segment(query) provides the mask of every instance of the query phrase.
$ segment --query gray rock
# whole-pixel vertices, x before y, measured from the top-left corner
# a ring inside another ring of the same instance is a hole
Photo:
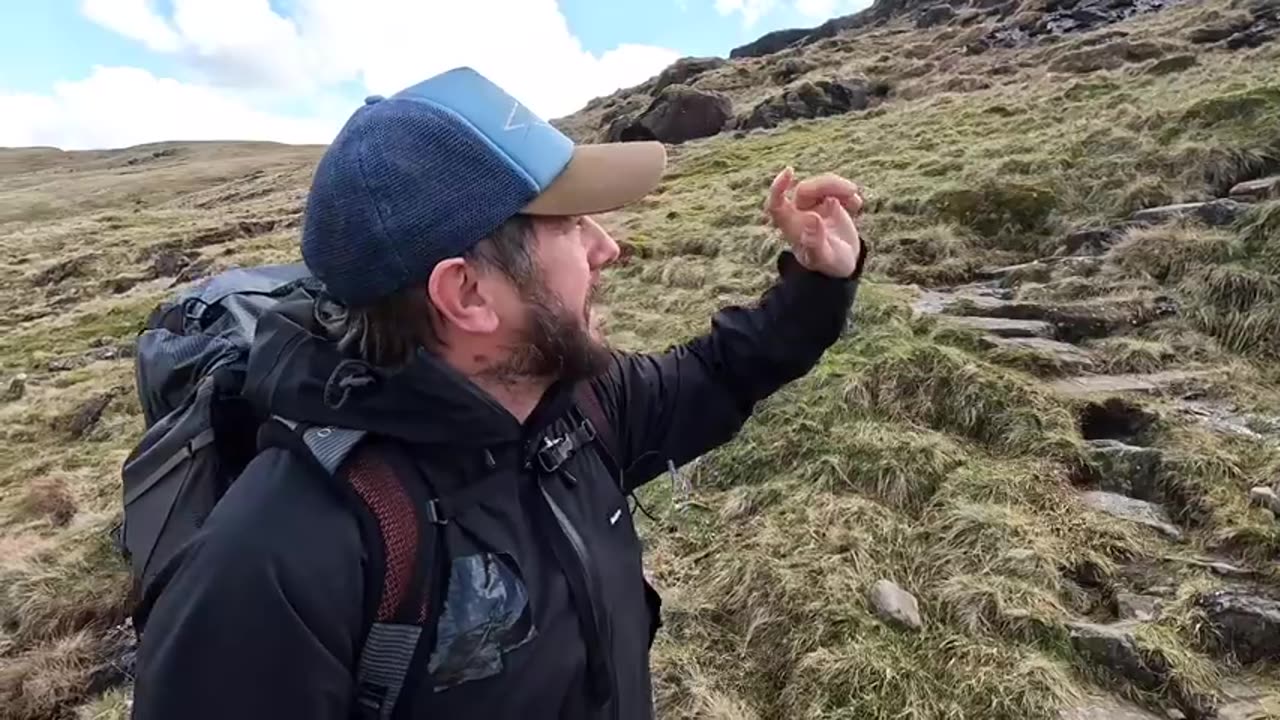
[[[69,357],[56,358],[49,361],[46,366],[50,372],[65,372],[82,367],[87,364],[88,358],[81,356],[67,356]]]
[[[109,392],[91,398],[86,401],[73,413],[68,424],[68,431],[72,438],[78,439],[82,438],[96,425],[116,394],[115,392]]]
[[[620,132],[620,140],[655,140],[675,144],[694,139],[716,135],[723,130],[732,117],[732,102],[724,94],[703,92],[681,85],[673,85],[664,89],[634,123]]]
[[[1050,389],[1060,394],[1070,397],[1084,397],[1100,394],[1108,394],[1132,392],[1153,393],[1169,387],[1188,382],[1200,377],[1202,373],[1175,370],[1146,374],[1100,375],[1092,375],[1060,379],[1049,384]]]
[[[1256,201],[1280,196],[1280,175],[1268,177],[1239,183],[1232,187],[1229,193],[1232,199],[1243,201]]]
[[[1097,488],[1142,500],[1152,501],[1161,499],[1160,473],[1162,468],[1163,454],[1159,449],[1135,446],[1109,439],[1089,440],[1089,460],[1093,466],[1092,473]]]
[[[1091,491],[1082,493],[1081,500],[1088,507],[1115,517],[1150,527],[1160,532],[1169,538],[1176,541],[1182,539],[1182,532],[1173,524],[1164,509],[1157,505],[1149,502],[1106,491]]]
[[[870,106],[870,93],[866,83],[859,80],[838,81],[818,80],[802,82],[759,103],[739,124],[740,129],[772,128],[787,120],[819,118],[865,109]]]
[[[882,579],[873,586],[870,596],[871,603],[878,617],[888,623],[911,630],[919,630],[924,628],[916,598],[891,581]]]
[[[1127,620],[1147,621],[1155,618],[1160,610],[1161,598],[1151,595],[1134,594],[1121,592],[1116,595],[1117,614],[1120,619]]]
[[[1087,623],[1067,623],[1072,646],[1086,661],[1107,671],[1118,678],[1124,679],[1143,689],[1152,690],[1158,689],[1168,677],[1169,668],[1162,662],[1149,663],[1134,637],[1134,630],[1139,626],[1137,622],[1129,621],[1110,625]]]
[[[1273,513],[1280,513],[1280,498],[1271,487],[1259,486],[1251,489],[1250,494],[1250,504],[1268,509]]]
[[[970,316],[950,316],[942,315],[940,321],[952,326],[981,331],[997,337],[1008,338],[1052,338],[1054,334],[1054,326],[1048,322],[1035,320],[1020,320],[988,317]]]
[[[1092,368],[1095,360],[1088,352],[1074,345],[1050,339],[1038,337],[1016,337],[1012,338],[996,337],[983,338],[983,344],[992,348],[1033,353],[1041,357],[1068,372],[1079,372]]]
[[[979,271],[979,277],[983,279],[1001,281],[1002,286],[1012,287],[1025,282],[1045,282],[1049,280],[1052,274],[1053,267],[1051,263],[1042,261],[1032,261],[1030,262]]]
[[[717,57],[687,57],[679,59],[674,63],[663,70],[658,76],[649,92],[653,95],[657,95],[665,88],[672,85],[689,85],[690,81],[707,72],[721,67],[727,63],[724,59]]]
[[[1186,218],[1195,218],[1210,226],[1223,226],[1232,224],[1247,210],[1247,206],[1233,199],[1220,199],[1202,203],[1186,203],[1150,208],[1138,211],[1131,216],[1131,222],[1142,225],[1155,225]]]
[[[19,400],[25,395],[27,378],[26,373],[21,373],[14,376],[10,381],[1,400],[7,402]]]
[[[1211,632],[1210,645],[1216,652],[1233,654],[1240,662],[1248,664],[1265,660],[1280,661],[1280,602],[1237,589],[1227,589],[1211,593],[1200,598],[1198,603],[1207,616]]]
[[[967,309],[977,309],[985,317],[987,312],[1009,304],[1009,291],[987,285],[970,285],[956,288],[950,291],[924,290],[913,304],[913,308],[918,312],[924,314],[939,314],[955,311],[963,315]]]
[[[1094,696],[1081,701],[1060,711],[1058,720],[1166,720],[1162,716],[1154,714],[1128,701],[1111,696]]]

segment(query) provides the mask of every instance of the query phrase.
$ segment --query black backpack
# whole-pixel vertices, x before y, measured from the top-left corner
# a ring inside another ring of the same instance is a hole
[[[258,318],[282,302],[315,301],[324,290],[301,263],[231,269],[178,293],[152,311],[138,337],[135,365],[136,390],[144,413],[145,432],[122,467],[124,519],[116,530],[116,545],[128,561],[137,594],[203,524],[219,499],[264,446],[287,447],[335,482],[357,513],[367,549],[377,561],[371,564],[365,587],[379,589],[371,601],[370,623],[356,673],[354,716],[389,719],[420,642],[433,645],[434,625],[427,612],[439,608],[448,583],[439,531],[419,537],[418,507],[429,511],[427,527],[437,530],[468,503],[438,497],[419,474],[411,487],[394,450],[386,443],[366,442],[363,431],[329,426],[311,426],[280,417],[260,417],[241,393]],[[578,387],[576,406],[608,463],[613,464],[614,437],[594,391],[585,382]],[[388,557],[404,558],[417,558],[417,567],[385,561]],[[135,629],[145,633],[145,618],[135,615]],[[415,587],[406,572],[428,579]],[[427,503],[416,502],[425,484]]]

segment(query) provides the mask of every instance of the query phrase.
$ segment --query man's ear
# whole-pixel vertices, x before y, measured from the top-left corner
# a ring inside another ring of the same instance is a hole
[[[465,333],[485,334],[495,332],[499,325],[499,318],[493,300],[489,295],[486,285],[474,268],[461,258],[451,258],[440,262],[433,268],[427,283],[428,296],[445,328],[452,326]]]

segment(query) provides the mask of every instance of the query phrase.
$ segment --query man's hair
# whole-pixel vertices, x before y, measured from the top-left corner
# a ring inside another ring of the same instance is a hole
[[[342,351],[355,356],[376,367],[395,368],[410,362],[419,348],[436,352],[442,345],[435,321],[436,311],[421,284],[416,284],[364,306],[348,308],[332,302],[321,303],[317,315],[331,337],[336,338]],[[532,252],[533,223],[527,215],[515,215],[461,256],[467,262],[501,273],[511,280],[522,293],[531,292],[539,286],[540,279]]]

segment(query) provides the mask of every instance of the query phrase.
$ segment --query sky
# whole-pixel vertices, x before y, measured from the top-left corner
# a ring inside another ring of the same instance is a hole
[[[51,146],[67,150],[113,148],[170,140],[267,140],[296,143],[327,143],[368,94],[389,95],[439,72],[465,64],[486,75],[546,120],[570,114],[594,97],[645,81],[681,56],[721,55],[774,29],[813,26],[831,17],[862,10],[871,0],[0,0],[0,147]]]

